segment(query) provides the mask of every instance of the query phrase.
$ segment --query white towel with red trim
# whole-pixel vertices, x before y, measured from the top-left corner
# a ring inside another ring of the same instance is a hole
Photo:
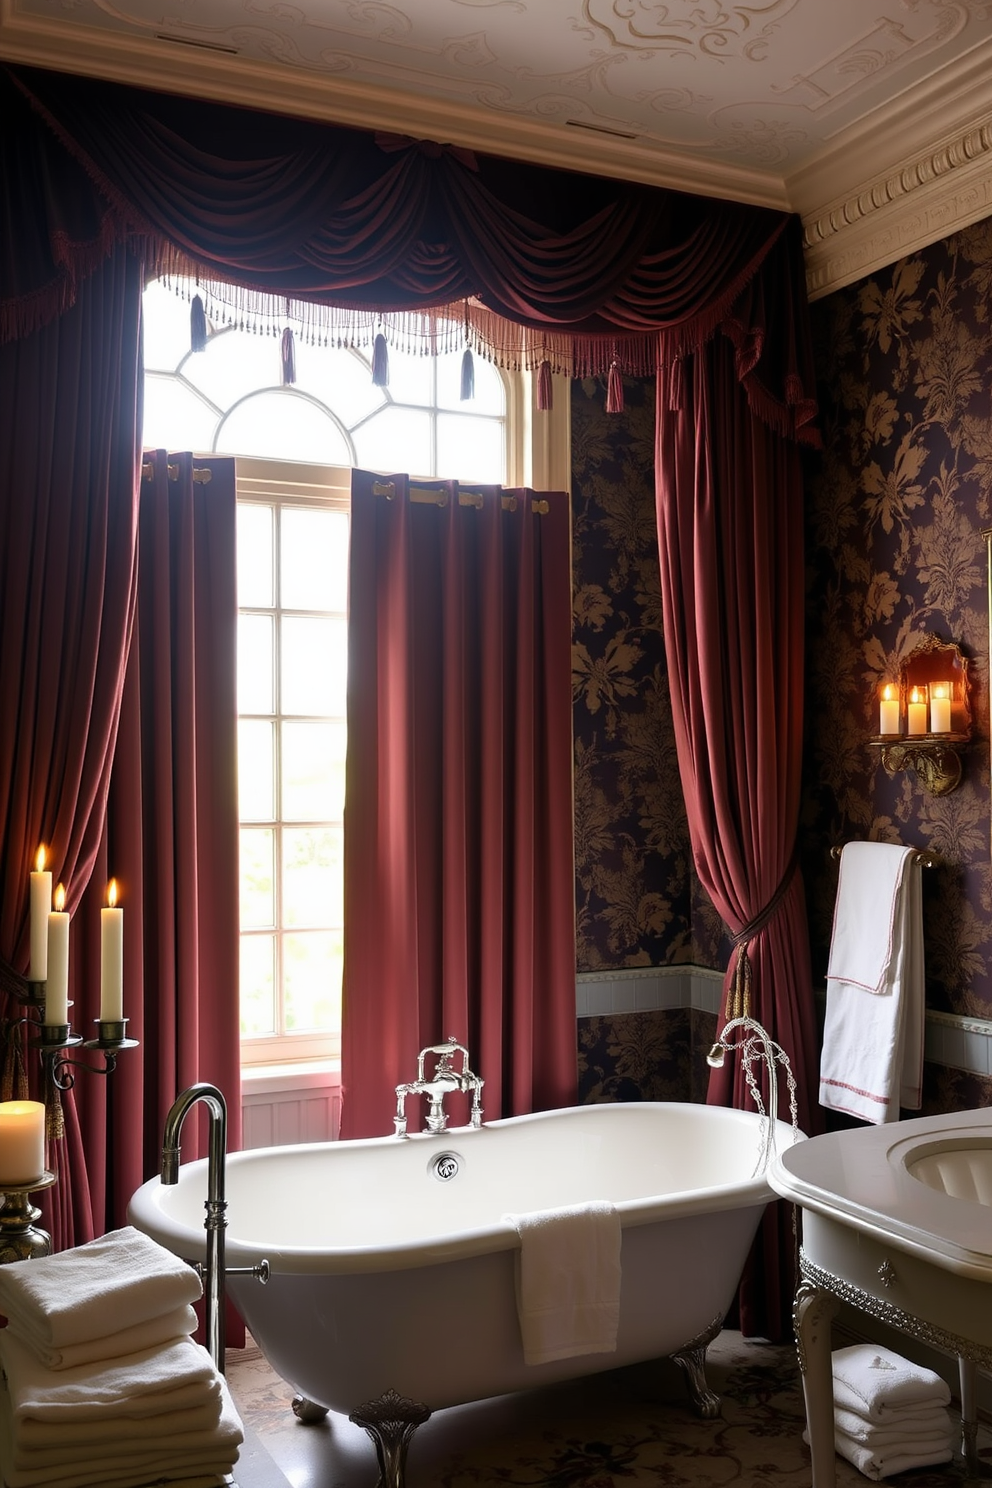
[[[842,849],[827,979],[827,1001],[820,1069],[820,1104],[876,1124],[898,1119],[900,1108],[919,1110],[922,1097],[924,1013],[924,972],[921,873],[912,863],[913,849],[897,844],[853,841]]]

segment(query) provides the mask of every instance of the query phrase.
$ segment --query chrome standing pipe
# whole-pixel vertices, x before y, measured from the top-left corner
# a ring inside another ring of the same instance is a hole
[[[180,1135],[185,1116],[195,1104],[202,1102],[207,1106],[209,1126],[208,1162],[208,1196],[205,1202],[206,1264],[204,1276],[207,1346],[217,1370],[224,1374],[224,1336],[225,1262],[224,1234],[226,1223],[225,1177],[227,1112],[225,1097],[216,1086],[203,1082],[191,1086],[177,1098],[166,1117],[163,1138],[161,1182],[166,1185],[178,1183],[180,1160]]]

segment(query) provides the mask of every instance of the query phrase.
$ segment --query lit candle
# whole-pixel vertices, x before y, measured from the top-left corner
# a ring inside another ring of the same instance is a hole
[[[927,688],[922,686],[915,686],[910,689],[907,709],[908,717],[908,735],[924,735],[927,731]]]
[[[45,1108],[42,1103],[33,1101],[9,1101],[0,1103],[0,1191],[7,1185],[14,1186],[27,1185],[41,1178],[44,1172],[44,1142]]]
[[[107,892],[108,906],[101,909],[101,986],[100,1021],[120,1021],[123,1017],[123,909],[117,906],[117,887],[115,878],[110,880]]]
[[[932,733],[949,733],[951,729],[951,715],[950,682],[944,681],[931,683],[930,690],[930,727]]]
[[[897,735],[900,731],[900,706],[897,683],[884,683],[881,689],[880,712],[880,734],[885,735]]]
[[[47,976],[48,952],[47,948],[48,916],[52,907],[52,876],[50,871],[45,871],[46,851],[42,844],[38,850],[35,870],[30,873],[30,953],[29,980],[33,982],[44,982]]]
[[[48,917],[48,972],[46,986],[44,1021],[47,1026],[68,1025],[69,914],[64,912],[65,896],[64,886],[60,884],[55,892],[55,907]]]

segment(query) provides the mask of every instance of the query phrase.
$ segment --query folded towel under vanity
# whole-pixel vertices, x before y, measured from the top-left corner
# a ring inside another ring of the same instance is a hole
[[[898,1119],[900,1107],[917,1110],[921,1105],[924,1019],[924,974],[920,872],[912,865],[913,849],[890,843],[854,842],[842,849],[827,979],[827,1001],[820,1069],[819,1104],[876,1123]]]
[[[195,1301],[203,1294],[199,1277],[191,1267],[133,1227],[125,1227],[67,1251],[33,1260],[30,1265],[0,1266],[0,1312],[16,1322],[17,1333],[40,1352],[78,1344],[106,1335],[109,1320],[117,1331],[135,1326]]]
[[[516,1270],[517,1302],[525,1362],[532,1365],[581,1355],[615,1351],[619,1317],[621,1228],[615,1207],[605,1201],[595,1201],[575,1206],[502,1216],[517,1229],[521,1241]]]
[[[908,1413],[920,1413],[950,1404],[951,1394],[946,1381],[934,1371],[914,1364],[885,1347],[868,1343],[835,1350],[832,1355],[834,1405],[880,1425],[900,1424]]]

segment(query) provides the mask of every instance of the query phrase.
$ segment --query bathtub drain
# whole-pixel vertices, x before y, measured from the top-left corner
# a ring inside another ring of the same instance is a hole
[[[449,1151],[437,1155],[430,1163],[430,1169],[438,1181],[447,1182],[454,1178],[458,1173],[460,1166],[460,1158],[454,1153]]]

